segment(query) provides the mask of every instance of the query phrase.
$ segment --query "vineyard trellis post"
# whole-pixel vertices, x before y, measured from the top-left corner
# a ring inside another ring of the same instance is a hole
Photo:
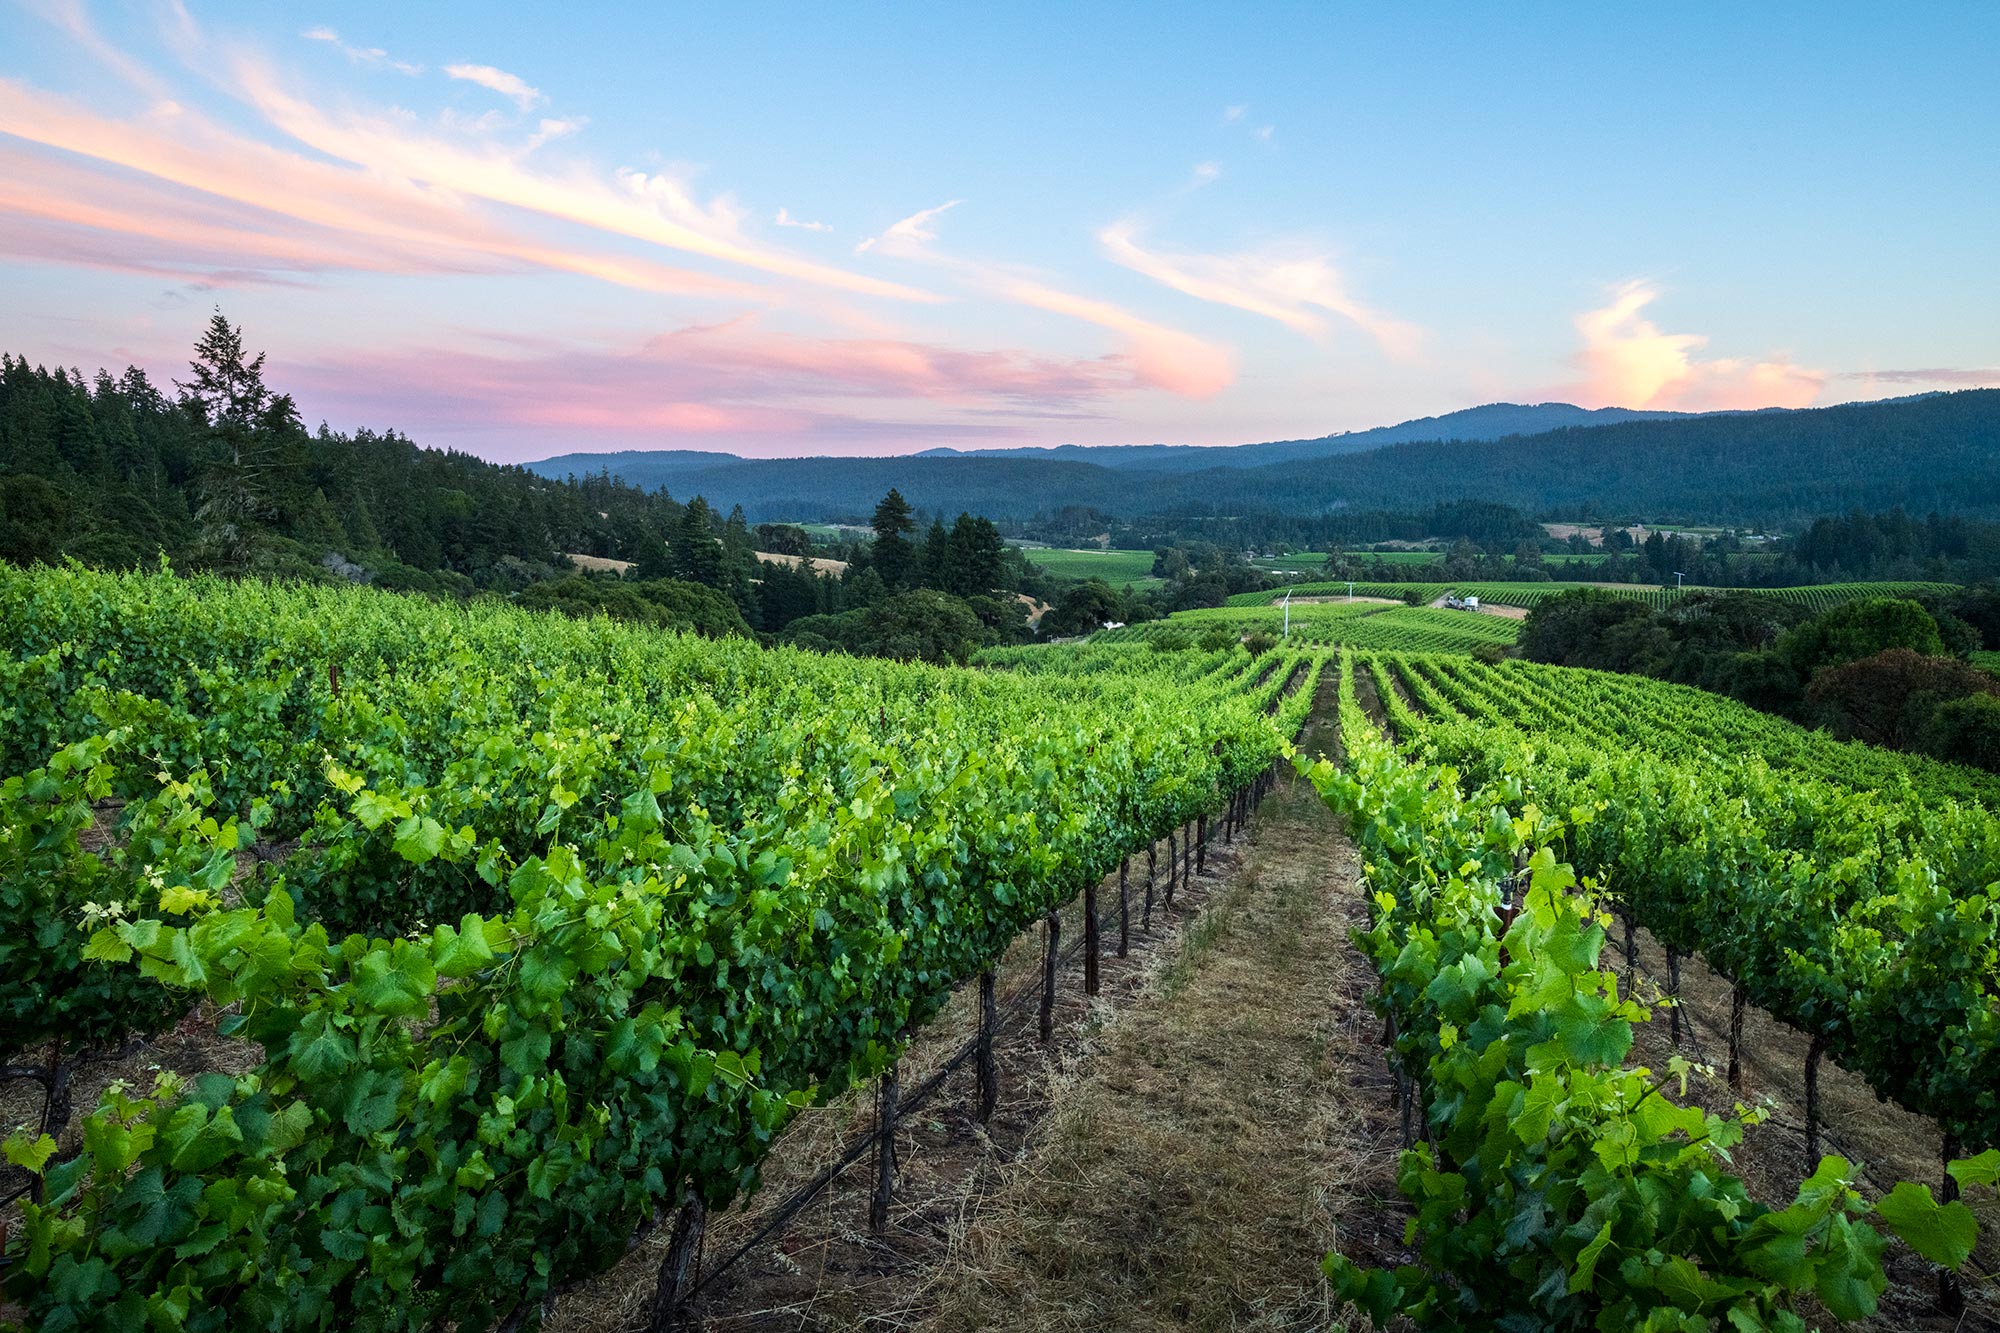
[[[1198,874],[1205,872],[1205,861],[1208,820],[1208,815],[1204,812],[1198,816],[1197,844],[1195,862],[1195,869]]]
[[[1816,1033],[1812,1036],[1806,1060],[1804,1075],[1806,1155],[1809,1172],[1820,1157],[1820,1115],[1818,1081],[1820,1064],[1824,1049],[1825,1037],[1823,1033]]]
[[[1119,875],[1119,939],[1117,957],[1124,958],[1129,957],[1129,877],[1130,855],[1126,854],[1121,860]]]
[[[1053,1015],[1056,991],[1061,926],[1059,915],[1052,909],[1045,918],[1046,944],[1043,965],[1043,987],[1040,1005],[1040,1039],[1045,1046],[1053,1040],[1054,1023]]]
[[[653,1303],[647,1333],[677,1333],[684,1326],[685,1304],[696,1273],[696,1260],[702,1246],[706,1217],[706,1204],[690,1184],[684,1191],[666,1252],[658,1270]]]
[[[982,1123],[988,1121],[996,1108],[998,1096],[997,1069],[993,1048],[997,1025],[997,1010],[994,973],[989,969],[981,973],[979,983],[979,998],[980,1014],[975,1063],[978,1107],[978,1117]]]
[[[1962,1282],[1957,1272],[1949,1268],[1941,1268],[1939,1279],[1938,1305],[1941,1313],[1955,1319],[1965,1313],[1966,1303]],[[1960,1193],[1958,1180],[1949,1170],[1950,1164],[1962,1155],[1961,1143],[1955,1134],[1947,1132],[1943,1137],[1941,1148],[1941,1159],[1946,1167],[1940,1189],[1940,1201],[1947,1205],[1958,1200]]]
[[[1142,929],[1150,933],[1155,892],[1156,870],[1156,852],[1157,840],[1149,842],[1147,850],[1147,869],[1142,920]]]
[[[1680,966],[1681,956],[1678,947],[1668,945],[1666,952],[1669,982],[1669,994],[1672,1001],[1670,1012],[1670,1034],[1673,1045],[1677,1048],[1681,1046],[1683,1025],[1681,1002]]]
[[[1629,995],[1632,991],[1636,978],[1636,918],[1632,905],[1628,902],[1623,913],[1625,970],[1623,984],[1625,992]]]
[[[1093,880],[1086,885],[1084,892],[1084,969],[1085,993],[1093,997],[1099,994],[1100,948],[1100,931],[1097,907],[1097,882]]]
[[[1747,993],[1743,985],[1739,982],[1733,985],[1731,1021],[1729,1031],[1727,1081],[1732,1090],[1740,1092],[1741,1084],[1740,1050],[1747,1005]]]
[[[1167,833],[1168,848],[1167,865],[1167,876],[1164,895],[1164,903],[1168,908],[1172,906],[1180,860],[1177,838],[1178,826]]]
[[[880,1080],[878,1091],[877,1138],[877,1168],[876,1181],[869,1208],[869,1228],[874,1235],[881,1235],[886,1231],[893,1191],[896,1166],[895,1133],[899,1096],[899,1062],[892,1061]]]

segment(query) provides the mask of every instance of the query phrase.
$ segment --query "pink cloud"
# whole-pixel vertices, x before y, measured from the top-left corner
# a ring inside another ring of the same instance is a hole
[[[1667,408],[1686,410],[1737,410],[1771,406],[1798,407],[1811,403],[1828,380],[1825,372],[1804,368],[1786,360],[1704,359],[1697,355],[1709,340],[1704,335],[1663,333],[1641,313],[1659,294],[1650,284],[1634,280],[1618,289],[1609,305],[1578,315],[1575,324],[1585,343],[1575,358],[1585,380],[1566,391],[1581,405]]]
[[[954,200],[901,219],[879,235],[862,242],[856,249],[929,264],[956,274],[976,288],[1000,299],[1095,325],[1123,335],[1130,345],[1129,359],[1139,379],[1151,387],[1186,397],[1203,398],[1215,395],[1235,381],[1234,357],[1229,349],[1147,319],[1109,302],[1059,289],[1008,266],[942,254],[935,247],[934,220],[963,201]]]
[[[572,273],[655,293],[758,299],[760,289],[737,281],[607,252],[530,239],[476,213],[449,190],[310,159],[242,137],[176,105],[163,104],[139,120],[113,120],[9,80],[0,79],[0,132],[86,160],[99,177],[90,182],[73,164],[15,183],[13,209],[52,218],[78,197],[91,200],[92,220],[72,215],[70,224],[141,237],[197,253],[220,232],[234,232],[254,254],[270,254],[277,233],[314,238],[283,255],[284,267],[444,273],[536,268]],[[184,203],[155,215],[146,200],[160,198],[160,185],[177,187],[187,197],[205,197],[204,223],[196,228]],[[133,188],[135,177],[154,192],[148,196]]]
[[[1150,249],[1141,243],[1139,222],[1129,218],[1102,229],[1097,236],[1108,258],[1195,299],[1233,307],[1273,320],[1315,341],[1325,341],[1331,334],[1326,314],[1338,315],[1364,331],[1389,355],[1406,360],[1415,358],[1423,335],[1416,326],[1381,314],[1353,298],[1346,290],[1345,280],[1330,257],[1300,247],[1221,255],[1179,254]]]
[[[585,446],[562,433],[623,439],[626,447],[718,447],[799,454],[865,442],[872,451],[904,441],[920,445],[960,440],[987,443],[1038,438],[1030,423],[1093,419],[1107,398],[1146,386],[1124,357],[1064,361],[1012,350],[975,351],[897,340],[816,338],[769,331],[747,318],[660,335],[635,348],[587,348],[506,338],[500,351],[408,349],[342,354],[282,371],[309,414],[333,410],[341,419],[392,422],[417,436],[478,437],[481,453],[536,457]]]
[[[918,289],[840,269],[752,242],[740,233],[741,212],[727,197],[704,204],[695,199],[686,182],[665,172],[622,171],[609,179],[576,166],[549,170],[528,165],[524,155],[495,145],[468,145],[425,132],[400,117],[356,113],[334,116],[282,87],[277,75],[259,60],[245,56],[234,62],[235,87],[273,126],[318,152],[390,181],[524,210],[601,232],[735,265],[767,276],[787,278],[854,294],[914,301],[934,299]]]

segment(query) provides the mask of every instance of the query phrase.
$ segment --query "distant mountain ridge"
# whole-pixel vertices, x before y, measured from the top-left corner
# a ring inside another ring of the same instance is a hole
[[[1011,449],[932,449],[917,457],[1032,457],[1091,463],[1109,468],[1160,471],[1199,471],[1214,467],[1248,467],[1357,453],[1409,441],[1487,441],[1563,428],[1688,416],[1697,414],[1615,408],[1586,409],[1565,403],[1518,404],[1496,403],[1386,426],[1305,439],[1222,446],[1165,445],[1096,446],[1068,445]]]
[[[1782,523],[1859,507],[2000,517],[2000,389],[1966,391],[1815,409],[1685,414],[1580,409],[1566,404],[1501,404],[1325,439],[1215,448],[1146,446],[954,452],[880,458],[749,459],[692,451],[566,454],[526,466],[552,478],[608,471],[635,485],[742,507],[752,522],[838,518],[865,514],[892,485],[920,509],[1018,519],[1080,504],[1118,515],[1317,514],[1348,508],[1419,512],[1440,501],[1467,498],[1510,504],[1532,512],[1555,510],[1756,524]]]

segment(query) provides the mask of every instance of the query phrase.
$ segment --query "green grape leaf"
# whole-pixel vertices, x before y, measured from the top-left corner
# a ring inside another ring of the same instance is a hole
[[[1900,1182],[1874,1206],[1877,1214],[1896,1235],[1929,1261],[1955,1270],[1966,1261],[1976,1244],[1978,1229],[1975,1217],[1964,1204],[1954,1201],[1939,1206],[1928,1185]]]

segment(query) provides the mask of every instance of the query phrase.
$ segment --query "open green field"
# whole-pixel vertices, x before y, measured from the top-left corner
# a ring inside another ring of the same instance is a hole
[[[1386,605],[1379,602],[1295,603],[1288,612],[1276,607],[1220,607],[1181,612],[1165,619],[1097,633],[1091,643],[1154,643],[1167,639],[1194,638],[1218,628],[1238,637],[1258,632],[1285,639],[1290,646],[1346,647],[1418,652],[1468,653],[1483,644],[1511,645],[1518,637],[1519,621],[1466,611]]]
[[[1680,597],[1700,592],[1747,592],[1802,605],[1815,612],[1856,598],[1908,596],[1919,593],[1949,591],[1957,585],[1929,582],[1882,582],[1833,584],[1767,589],[1660,588],[1647,585],[1608,585],[1550,581],[1546,582],[1376,583],[1355,582],[1352,586],[1353,595],[1400,599],[1413,590],[1429,602],[1451,591],[1461,596],[1475,596],[1489,604],[1530,608],[1545,599],[1582,587],[1600,587],[1615,595],[1635,597],[1655,607],[1664,607]],[[1346,582],[1325,581],[1295,586],[1292,596],[1344,596],[1350,589]],[[1285,596],[1285,590],[1239,594],[1228,599],[1229,606],[1255,606],[1275,604]]]
[[[1142,589],[1159,586],[1163,581],[1151,575],[1155,555],[1149,551],[1043,548],[1023,548],[1028,559],[1054,577],[1069,579],[1098,578],[1115,587],[1130,585]]]

